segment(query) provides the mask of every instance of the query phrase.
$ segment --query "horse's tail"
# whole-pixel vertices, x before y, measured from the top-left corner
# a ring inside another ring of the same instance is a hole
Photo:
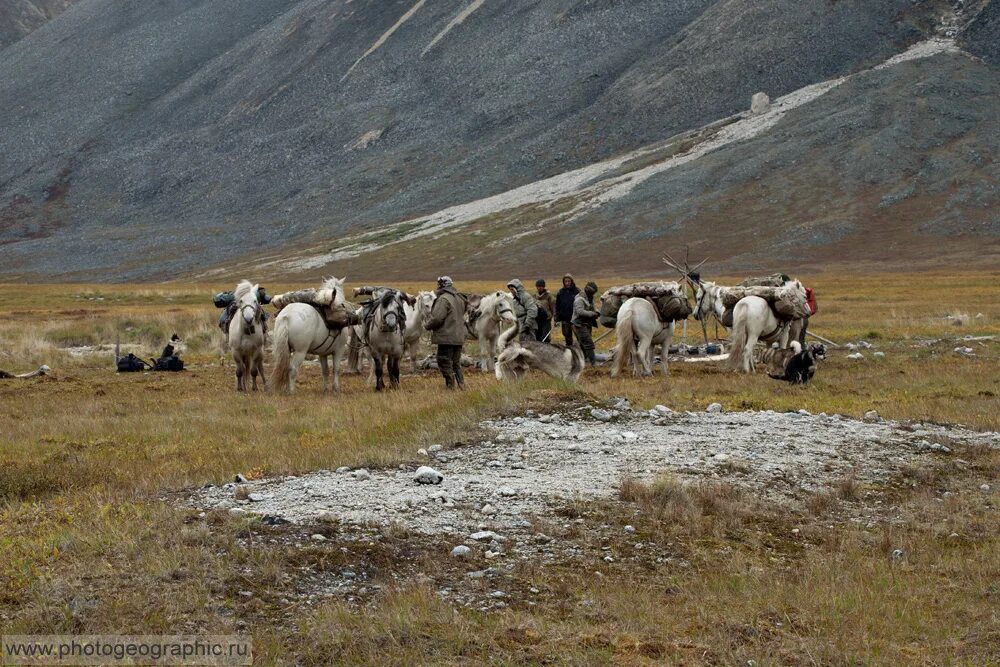
[[[632,324],[633,312],[629,309],[619,316],[615,327],[616,337],[616,344],[613,364],[611,370],[611,377],[617,377],[621,372],[634,363],[635,344],[634,339],[635,337]]]
[[[736,370],[744,370],[745,364],[746,349],[748,338],[748,332],[747,313],[746,308],[737,308],[734,312],[734,317],[730,345],[730,350],[728,361],[730,367]]]
[[[503,351],[517,335],[519,331],[519,326],[516,320],[515,320],[512,325],[502,332],[498,338],[497,343],[497,354]]]
[[[288,340],[289,336],[287,320],[278,316],[275,326],[273,340],[273,358],[274,364],[269,381],[269,386],[277,390],[287,391],[289,387],[290,365],[291,352]]]

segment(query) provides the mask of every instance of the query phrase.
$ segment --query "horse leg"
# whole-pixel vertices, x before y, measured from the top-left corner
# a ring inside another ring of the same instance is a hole
[[[748,331],[746,344],[744,349],[743,370],[746,373],[751,373],[756,371],[756,366],[753,357],[754,350],[760,333],[756,331]]]
[[[394,357],[390,356],[388,363],[389,367],[390,383],[391,388],[398,389],[400,385],[400,373],[401,357]]]
[[[337,349],[332,356],[333,384],[333,389],[334,393],[339,393],[340,389],[340,383],[339,379],[341,362],[344,354],[345,349],[342,347]]]
[[[373,353],[372,356],[374,371],[376,379],[376,391],[381,391],[384,389],[383,374],[383,362],[382,355]]]
[[[485,372],[491,372],[494,370],[493,355],[494,346],[491,340],[484,334],[480,334],[479,339],[479,344],[481,359],[481,369]]]
[[[236,390],[239,392],[245,391],[245,382],[244,375],[246,369],[242,357],[238,356],[234,356],[234,360],[236,369]]]
[[[637,346],[636,355],[638,359],[637,363],[641,363],[642,367],[641,375],[648,376],[652,374],[651,364],[652,352],[652,341],[648,338],[642,335]]]
[[[411,374],[416,375],[418,370],[417,367],[417,355],[419,342],[419,338],[408,345],[408,354],[411,364]]]
[[[329,391],[328,383],[329,369],[328,364],[328,360],[326,355],[319,355],[319,359],[320,363],[323,380],[323,392],[326,393]]]
[[[290,361],[289,374],[289,393],[294,393],[300,365],[305,359],[306,351],[294,352]]]
[[[262,386],[265,391],[267,390],[267,380],[264,372],[263,359],[263,353],[260,348],[256,353],[254,362],[256,369],[256,375],[260,376]],[[256,391],[256,377],[254,388]]]
[[[669,376],[669,363],[668,359],[669,355],[669,349],[671,345],[673,333],[673,326],[671,323],[666,330],[666,335],[664,339],[661,343],[661,362],[662,372],[665,377]]]

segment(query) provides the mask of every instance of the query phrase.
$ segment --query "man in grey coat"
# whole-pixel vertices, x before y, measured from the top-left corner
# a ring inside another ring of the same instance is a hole
[[[591,330],[596,324],[599,314],[594,305],[594,298],[598,290],[597,284],[592,281],[587,283],[582,293],[577,294],[574,301],[572,323],[578,341],[585,358],[590,365],[594,366],[596,362],[595,353],[595,344],[593,340]]]
[[[465,389],[464,378],[461,365],[461,355],[466,336],[466,331],[464,319],[467,303],[465,297],[457,292],[450,277],[442,276],[437,279],[436,297],[433,304],[430,318],[425,324],[425,328],[432,332],[431,342],[437,346],[437,364],[444,378],[447,389]]]
[[[506,284],[514,299],[514,311],[517,318],[521,340],[536,340],[536,334],[538,310],[538,305],[534,298],[528,293],[520,279],[513,279]]]

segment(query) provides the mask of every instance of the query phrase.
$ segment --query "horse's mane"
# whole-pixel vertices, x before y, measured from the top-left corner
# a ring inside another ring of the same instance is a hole
[[[249,280],[243,280],[235,287],[234,294],[235,300],[240,301],[253,290],[254,286]]]
[[[398,290],[390,289],[383,294],[380,300],[380,306],[384,308],[388,307],[393,301],[397,300],[402,301],[402,295]]]
[[[489,313],[495,308],[499,301],[508,300],[512,301],[511,297],[501,291],[497,291],[484,295],[481,300],[479,306],[480,311],[484,313]]]

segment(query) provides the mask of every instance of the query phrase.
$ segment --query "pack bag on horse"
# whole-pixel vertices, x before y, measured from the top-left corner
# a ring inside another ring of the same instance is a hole
[[[234,291],[216,293],[213,297],[213,304],[218,308],[222,309],[219,319],[218,325],[220,329],[228,338],[229,330],[229,324],[236,310],[236,299]],[[258,291],[256,297],[259,304],[264,305],[270,304],[272,300],[263,287],[258,287]],[[267,323],[268,315],[265,311],[263,325],[265,337],[267,333]]]

